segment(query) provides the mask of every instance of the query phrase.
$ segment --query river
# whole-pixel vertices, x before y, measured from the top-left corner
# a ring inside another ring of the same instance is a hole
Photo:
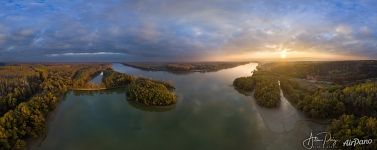
[[[113,64],[113,69],[119,72],[172,82],[176,89],[178,100],[176,106],[165,108],[147,108],[128,102],[124,89],[86,92],[68,92],[62,101],[48,125],[48,131],[46,137],[35,149],[48,150],[77,150],[81,149],[102,150],[116,149],[147,150],[151,149],[162,150],[224,150],[277,149],[286,150],[303,149],[301,142],[313,132],[323,130],[324,126],[311,121],[294,108],[282,95],[282,104],[276,109],[268,109],[259,107],[251,96],[245,96],[239,93],[232,87],[232,83],[235,78],[243,76],[250,76],[258,64],[252,63],[233,68],[221,70],[216,72],[202,73],[176,74],[159,71],[145,71],[125,66],[121,64]]]

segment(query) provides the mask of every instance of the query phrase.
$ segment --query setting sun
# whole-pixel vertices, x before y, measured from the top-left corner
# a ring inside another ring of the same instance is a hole
[[[280,52],[280,56],[283,60],[284,59],[287,57],[287,52],[285,50]]]

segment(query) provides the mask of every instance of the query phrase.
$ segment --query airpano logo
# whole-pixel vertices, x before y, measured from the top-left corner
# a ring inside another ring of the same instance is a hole
[[[345,140],[342,144],[337,146],[338,142],[341,143],[342,141],[336,139],[328,132],[322,132],[315,134],[314,134],[311,132],[308,138],[303,141],[302,144],[304,148],[309,150],[312,149],[342,149],[342,147],[349,147],[364,146],[368,145],[373,144],[373,139],[359,139],[357,138]]]
[[[373,140],[371,139],[367,139],[361,140],[363,139],[353,138],[355,139],[350,139],[343,142],[343,146],[347,147],[351,147],[351,146],[355,147],[359,145],[368,145],[373,143]]]

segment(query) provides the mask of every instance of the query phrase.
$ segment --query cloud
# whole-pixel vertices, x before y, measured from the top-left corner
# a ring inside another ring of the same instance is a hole
[[[116,0],[109,2],[95,0],[90,2],[82,0],[70,1],[57,0],[53,2],[45,1],[0,1],[0,36],[0,60],[39,60],[45,58],[63,58],[69,61],[69,57],[82,58],[86,60],[95,59],[86,56],[93,56],[100,61],[113,59],[118,61],[137,60],[172,60],[204,60],[213,55],[235,55],[268,50],[275,51],[280,47],[293,51],[327,53],[343,55],[359,55],[377,59],[376,45],[377,41],[377,2],[372,0],[358,1],[348,1],[326,0],[311,1],[291,0],[284,1],[276,0],[265,1],[261,0],[212,0],[208,1],[196,0],[163,0],[159,1],[149,0],[132,1],[128,0]],[[9,47],[13,47],[10,52]]]
[[[128,55],[124,53],[110,52],[94,52],[92,53],[69,53],[53,54],[48,54],[45,56],[52,57],[68,56],[96,56],[103,55],[101,56],[108,55]]]
[[[338,33],[347,35],[352,33],[352,29],[349,27],[344,25],[340,25],[336,27],[335,31]]]

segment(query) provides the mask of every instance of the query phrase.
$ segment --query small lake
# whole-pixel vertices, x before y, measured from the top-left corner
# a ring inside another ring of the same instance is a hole
[[[48,125],[48,131],[44,140],[34,149],[51,150],[79,150],[83,149],[98,150],[123,149],[136,150],[224,150],[277,149],[286,150],[303,149],[302,141],[308,137],[311,131],[315,132],[323,130],[324,126],[311,121],[299,112],[282,96],[282,103],[278,109],[268,109],[259,107],[251,96],[245,96],[239,93],[233,88],[232,83],[235,78],[243,76],[250,76],[258,64],[252,63],[233,68],[207,73],[174,74],[160,71],[155,72],[136,69],[119,64],[113,64],[113,69],[119,72],[161,80],[171,81],[175,86],[178,99],[177,104],[173,107],[153,109],[134,104],[128,102],[124,89],[92,92],[68,92],[56,110]]]

